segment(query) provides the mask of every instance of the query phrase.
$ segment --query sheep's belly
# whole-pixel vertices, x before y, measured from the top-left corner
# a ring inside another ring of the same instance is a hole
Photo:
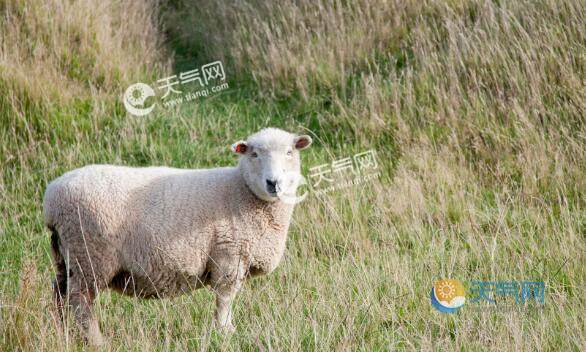
[[[206,279],[205,277],[190,276],[183,273],[175,273],[172,275],[161,276],[154,278],[144,276],[136,273],[131,273],[127,271],[120,271],[111,281],[109,287],[125,295],[143,298],[169,298],[181,295],[203,287]]]

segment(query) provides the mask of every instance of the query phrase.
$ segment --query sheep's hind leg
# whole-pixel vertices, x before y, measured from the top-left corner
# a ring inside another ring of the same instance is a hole
[[[59,245],[59,238],[55,229],[51,226],[52,236],[51,234],[52,253],[55,270],[55,278],[53,282],[53,296],[54,306],[57,312],[58,322],[62,323],[64,319],[64,309],[67,292],[67,270],[64,259],[60,252]]]
[[[69,300],[74,313],[76,323],[88,344],[98,347],[104,345],[105,341],[100,331],[97,319],[95,318],[92,307],[96,292],[95,289],[78,280],[72,280],[69,295]]]
[[[63,324],[64,318],[64,311],[67,292],[67,275],[65,267],[61,268],[58,263],[56,266],[56,277],[53,282],[53,296],[54,306],[57,312],[58,322]]]

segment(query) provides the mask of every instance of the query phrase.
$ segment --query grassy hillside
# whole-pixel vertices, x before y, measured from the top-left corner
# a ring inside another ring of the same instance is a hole
[[[272,275],[248,282],[235,303],[236,334],[225,338],[212,330],[213,296],[204,289],[176,300],[142,301],[107,292],[100,296],[96,313],[112,350],[540,350],[585,351],[586,219],[586,2],[582,0],[337,1],[333,0],[260,1],[192,2],[41,1],[0,0],[0,350],[82,350],[71,325],[59,330],[50,311],[53,270],[50,262],[48,233],[43,224],[41,201],[46,184],[66,171],[91,163],[188,167],[211,167],[234,164],[228,145],[263,127],[272,126],[313,135],[314,145],[303,157],[303,170],[372,149],[377,151],[381,176],[377,181],[309,198],[296,208],[283,263]],[[223,61],[230,90],[138,118],[127,114],[120,98],[132,82],[150,82],[219,59]],[[466,281],[545,281],[547,302],[541,307],[479,308],[468,303],[456,315],[440,314],[429,304],[429,292],[435,280],[448,277]]]

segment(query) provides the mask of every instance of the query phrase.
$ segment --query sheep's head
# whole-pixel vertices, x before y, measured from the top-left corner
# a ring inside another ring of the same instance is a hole
[[[308,135],[297,135],[275,128],[266,128],[248,137],[247,141],[238,141],[232,145],[232,150],[240,155],[239,168],[248,186],[257,197],[266,201],[275,201],[285,196],[294,196],[301,179],[299,151],[308,147],[312,141]]]

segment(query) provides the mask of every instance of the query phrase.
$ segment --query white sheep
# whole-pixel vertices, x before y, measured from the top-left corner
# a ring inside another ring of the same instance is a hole
[[[205,286],[213,289],[216,295],[215,323],[223,330],[232,331],[231,302],[246,277],[270,273],[279,263],[284,251],[286,238],[294,204],[282,201],[283,197],[295,194],[300,178],[300,151],[311,145],[311,137],[304,135],[299,136],[274,128],[268,128],[232,145],[232,150],[240,156],[238,166],[210,169],[178,169],[162,167],[134,168],[106,165],[92,165],[68,172],[49,184],[44,197],[45,223],[51,231],[52,252],[56,270],[54,297],[60,312],[66,301],[73,308],[76,321],[84,337],[93,345],[102,345],[103,339],[92,311],[93,300],[99,291],[108,287],[129,295],[144,297],[171,297]]]

